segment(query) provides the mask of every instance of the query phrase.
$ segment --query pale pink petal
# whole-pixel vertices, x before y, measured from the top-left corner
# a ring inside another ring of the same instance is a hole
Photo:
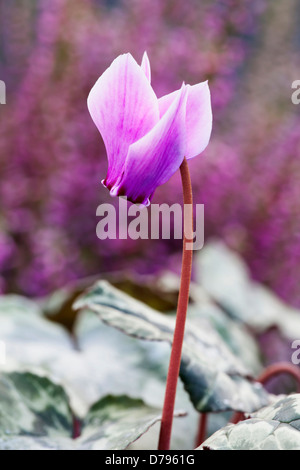
[[[190,87],[188,93],[186,121],[187,142],[186,157],[187,159],[195,157],[205,150],[210,140],[212,129],[212,116],[211,97],[209,87],[207,81]]]
[[[108,173],[104,184],[110,189],[122,173],[125,160],[130,145],[148,133],[159,120],[158,100],[149,82],[141,68],[130,54],[124,54],[115,59],[111,65],[98,80],[91,91],[88,100],[88,106],[91,116],[99,130],[105,143],[108,159]]]
[[[143,57],[141,67],[145,74],[149,82],[150,84],[151,82],[151,68],[149,59],[146,51],[145,50]]]
[[[185,153],[186,158],[189,159],[194,157],[202,152],[207,146],[210,139],[212,128],[212,113],[210,91],[207,81],[193,86],[187,85],[188,89],[188,95],[186,111],[186,125],[187,145]],[[160,116],[163,116],[168,109],[175,98],[177,92],[174,92],[159,99]]]
[[[186,146],[185,123],[187,92],[188,89],[184,84],[172,104],[162,118],[150,132],[138,141],[132,144],[129,149],[124,168],[124,173],[118,185],[112,188],[113,195],[126,195],[128,199],[133,202],[148,205],[150,197],[158,186],[166,182],[179,168],[183,160]]]
[[[169,108],[176,97],[178,93],[178,90],[175,91],[162,97],[158,99],[160,117],[162,117]]]

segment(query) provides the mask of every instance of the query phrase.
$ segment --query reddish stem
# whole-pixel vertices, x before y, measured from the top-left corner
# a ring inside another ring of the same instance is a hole
[[[293,376],[296,380],[297,382],[297,391],[300,392],[300,370],[298,367],[287,362],[280,362],[275,364],[271,365],[264,370],[257,380],[262,384],[264,384],[270,379],[283,373],[289,374]]]
[[[272,378],[284,373],[292,375],[296,379],[297,383],[297,392],[300,392],[300,370],[298,367],[287,362],[280,362],[269,366],[266,368],[258,378],[257,381],[264,384]],[[230,422],[233,424],[237,424],[240,420],[241,421],[245,419],[244,413],[240,412],[235,412]]]
[[[240,422],[241,421],[245,420],[245,414],[242,412],[238,412],[238,411],[234,413],[230,421],[231,424],[236,424]]]
[[[79,438],[81,434],[81,421],[75,416],[73,416],[73,434],[72,438],[75,439]]]
[[[196,440],[196,448],[198,447],[205,441],[206,437],[206,433],[208,417],[208,413],[201,413],[199,419],[199,425],[198,432]]]
[[[184,234],[182,263],[181,278],[177,309],[176,321],[173,340],[167,379],[159,441],[158,450],[169,450],[170,444],[177,385],[179,374],[184,334],[189,295],[191,275],[193,250],[187,249],[187,245],[193,238],[193,216],[191,208],[193,203],[192,190],[190,175],[186,158],[185,157],[180,168],[183,190],[184,214]]]

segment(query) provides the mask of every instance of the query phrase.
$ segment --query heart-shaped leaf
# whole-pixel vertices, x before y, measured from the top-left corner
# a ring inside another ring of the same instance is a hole
[[[111,396],[107,396],[95,404],[90,410],[83,424],[83,435],[78,441],[82,450],[120,450],[125,449],[149,430],[150,427],[161,420],[160,410],[147,406],[142,400],[134,399],[124,396],[115,397]],[[184,413],[177,413],[176,416],[184,416]]]
[[[279,398],[271,405],[262,409],[255,413],[251,414],[251,418],[234,425],[230,424],[215,433],[200,446],[198,450],[300,450],[300,394],[295,394],[283,398]]]
[[[56,385],[47,378],[28,373],[21,373],[1,373],[0,378],[0,450],[120,450],[125,449],[145,433],[152,426],[161,419],[160,410],[145,404],[142,400],[134,399],[124,396],[109,396],[105,397],[92,406],[81,425],[81,437],[72,440],[74,419],[67,395],[61,386]],[[175,415],[181,416],[182,412]]]
[[[93,313],[83,312],[76,321],[72,338],[65,329],[44,317],[37,304],[21,297],[4,296],[0,298],[0,340],[5,342],[7,364],[1,366],[2,370],[37,373],[63,386],[68,395],[75,414],[83,418],[92,404],[107,395],[123,394],[138,399],[142,398],[148,405],[158,409],[162,407],[169,356],[168,344],[157,343],[155,349],[151,343],[136,340],[100,322]],[[172,444],[173,448],[187,449],[192,447],[197,425],[197,417],[192,408],[186,393],[181,387],[178,394],[176,408],[190,411],[188,418],[175,420]],[[50,442],[49,437],[35,438],[35,442],[15,436],[13,445],[9,442],[6,446],[38,446],[48,448],[60,448],[68,445],[59,438]],[[159,430],[157,426],[152,432],[154,443],[152,447],[156,449]],[[66,294],[64,302],[70,303]],[[149,443],[148,434],[143,439]],[[69,293],[73,299],[73,292]]]
[[[37,304],[23,297],[9,296],[2,296],[0,299],[0,341],[4,341],[6,348],[6,356],[8,361],[12,360],[33,366],[40,366],[49,364],[61,354],[73,348],[73,343],[69,334],[61,327],[45,319]]]
[[[250,373],[242,363],[230,350],[219,334],[206,322],[191,319],[186,329],[181,366],[180,375],[195,407],[200,411],[221,411],[232,410],[253,411],[268,403],[268,395],[260,385],[249,380]],[[77,300],[75,304],[76,309],[88,310],[97,314],[103,322],[120,330],[129,335],[144,340],[172,342],[174,326],[174,317],[162,315],[111,286],[106,281],[101,281],[94,286]]]
[[[196,264],[198,273],[197,278],[208,294],[234,318],[248,325],[255,331],[260,333],[268,329],[273,326],[277,326],[283,335],[290,339],[300,338],[300,317],[299,310],[293,308],[285,304],[278,297],[265,287],[251,280],[249,271],[246,265],[238,255],[230,250],[222,242],[211,242],[202,250],[198,256]]]
[[[71,437],[72,433],[73,419],[67,395],[61,387],[53,383],[48,379],[44,377],[40,377],[30,373],[11,373],[0,375],[0,437],[5,440],[11,436],[32,436],[39,437],[43,436],[54,437]]]

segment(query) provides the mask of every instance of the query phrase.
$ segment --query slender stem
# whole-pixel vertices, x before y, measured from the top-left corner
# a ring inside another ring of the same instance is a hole
[[[196,448],[198,447],[205,441],[207,428],[208,414],[209,413],[201,413],[199,417],[199,425],[198,432],[196,440]]]
[[[81,434],[81,422],[74,414],[73,416],[73,434],[72,438],[75,439],[79,438]]]
[[[180,168],[183,190],[184,214],[184,234],[182,263],[181,278],[177,309],[176,321],[173,340],[167,379],[161,426],[159,439],[158,450],[169,450],[170,446],[171,435],[175,402],[177,385],[180,367],[182,349],[186,317],[189,298],[193,251],[186,246],[190,243],[193,237],[193,218],[192,207],[193,201],[190,175],[186,158],[185,157]]]

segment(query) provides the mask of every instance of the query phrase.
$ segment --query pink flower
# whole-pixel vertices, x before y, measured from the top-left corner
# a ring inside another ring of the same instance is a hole
[[[151,73],[148,55],[144,54],[141,67],[129,53],[117,57],[92,88],[88,98],[88,107],[92,118],[102,136],[108,156],[108,172],[103,184],[109,189],[112,196],[125,196],[132,202],[148,206],[156,188],[166,182],[179,168],[184,158],[190,159],[201,153],[208,145],[212,128],[212,115],[210,93],[207,81],[193,86],[183,84],[181,89],[158,99],[151,85]]]

